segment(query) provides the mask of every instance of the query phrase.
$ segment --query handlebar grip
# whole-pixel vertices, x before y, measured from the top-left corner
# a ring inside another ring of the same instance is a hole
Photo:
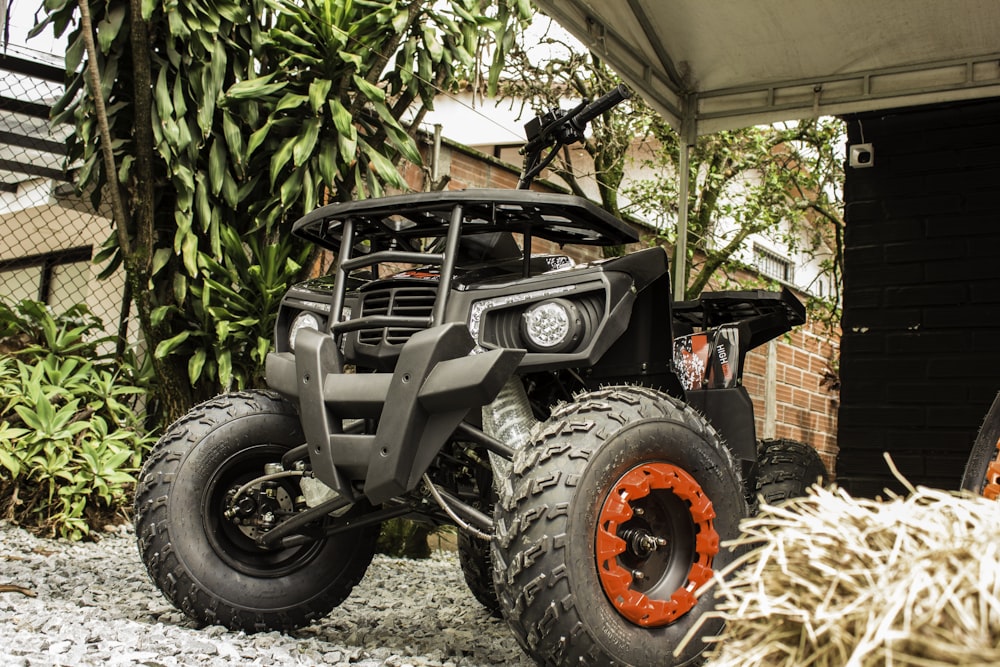
[[[621,102],[632,97],[632,92],[623,84],[619,84],[616,88],[603,95],[583,108],[571,121],[572,125],[579,130],[582,130],[591,120],[609,110]]]

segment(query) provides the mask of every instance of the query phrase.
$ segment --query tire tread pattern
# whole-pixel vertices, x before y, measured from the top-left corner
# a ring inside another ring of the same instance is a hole
[[[578,600],[567,577],[565,552],[573,492],[588,461],[623,426],[643,419],[658,419],[683,425],[717,448],[736,478],[737,488],[742,488],[731,454],[709,423],[694,408],[661,392],[640,386],[621,386],[602,389],[580,396],[576,402],[557,405],[548,421],[539,430],[534,443],[517,452],[514,461],[514,491],[511,497],[501,499],[497,506],[493,555],[497,591],[504,615],[522,648],[540,664],[552,666],[575,665],[605,666],[617,664],[583,623],[577,609]],[[545,495],[545,502],[539,502],[538,497]],[[550,572],[545,568],[557,562]],[[745,507],[741,492],[739,502]]]
[[[143,466],[135,496],[135,525],[139,554],[153,582],[170,602],[196,621],[206,624],[220,624],[230,628],[253,632],[273,630],[288,631],[307,625],[321,618],[345,599],[361,579],[371,559],[371,554],[351,564],[350,570],[330,585],[321,579],[316,582],[317,590],[327,587],[322,594],[303,604],[281,611],[250,610],[229,605],[201,585],[177,557],[172,540],[169,501],[172,484],[187,455],[216,428],[230,421],[249,415],[272,415],[276,418],[298,417],[293,405],[273,391],[253,390],[222,395],[198,405],[170,426],[154,447]]]
[[[826,484],[829,478],[826,467],[816,450],[807,444],[787,439],[775,439],[760,441],[758,458],[759,468],[757,486],[757,496],[770,504],[781,502],[792,498],[805,496],[807,488],[819,480],[821,484]]]

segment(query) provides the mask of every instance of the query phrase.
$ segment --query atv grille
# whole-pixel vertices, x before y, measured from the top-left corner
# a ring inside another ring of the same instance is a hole
[[[363,293],[361,297],[360,317],[379,316],[389,316],[431,319],[436,298],[436,287],[410,286],[396,286]],[[393,345],[401,345],[423,327],[390,326],[385,328],[363,329],[358,332],[360,344],[377,345],[381,343]]]

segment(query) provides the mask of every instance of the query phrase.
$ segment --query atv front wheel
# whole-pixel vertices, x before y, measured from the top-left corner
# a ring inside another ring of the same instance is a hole
[[[693,593],[735,557],[719,543],[738,536],[740,520],[748,515],[742,484],[730,454],[712,427],[690,407],[663,393],[639,387],[614,387],[579,396],[576,402],[558,407],[542,428],[538,441],[516,455],[513,497],[502,499],[497,510],[494,549],[495,580],[503,613],[523,649],[539,663],[552,666],[626,664],[636,666],[686,665],[695,662],[706,646],[701,637],[717,635],[723,622],[702,617],[715,607],[712,593],[697,597]],[[698,624],[697,636],[680,649],[683,638]]]
[[[259,530],[248,520],[234,520],[230,511],[234,494],[264,474],[265,464],[279,462],[284,453],[305,441],[294,406],[272,392],[254,391],[221,396],[201,404],[171,426],[161,439],[141,472],[136,497],[136,528],[140,555],[153,582],[174,605],[199,622],[247,631],[290,630],[315,621],[341,603],[363,576],[373,556],[379,526],[366,527],[286,548],[263,548],[255,540]],[[294,476],[277,479],[267,500],[271,514],[289,515],[301,491]],[[254,510],[244,503],[240,509]]]

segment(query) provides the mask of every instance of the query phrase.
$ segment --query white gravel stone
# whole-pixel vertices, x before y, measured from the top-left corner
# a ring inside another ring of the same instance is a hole
[[[429,560],[413,561],[376,556],[363,581],[345,602],[324,619],[289,636],[274,632],[249,635],[219,626],[199,627],[169,604],[151,584],[138,557],[134,536],[128,528],[100,535],[99,542],[79,544],[41,539],[0,521],[0,584],[16,585],[35,591],[35,598],[15,592],[0,593],[0,664],[4,667],[25,665],[182,667],[200,665],[333,665],[337,667],[530,667],[531,663],[523,654],[503,622],[490,617],[468,591],[454,553],[438,552]]]

